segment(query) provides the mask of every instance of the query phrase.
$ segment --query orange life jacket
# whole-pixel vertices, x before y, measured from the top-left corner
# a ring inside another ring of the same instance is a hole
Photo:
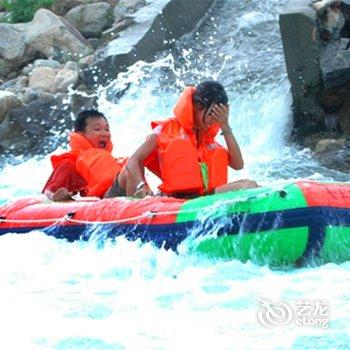
[[[52,155],[51,160],[54,170],[61,160],[68,159],[75,163],[77,172],[83,177],[87,184],[87,196],[97,196],[102,197],[111,185],[115,177],[119,173],[126,162],[126,158],[114,158],[111,153],[113,148],[112,142],[108,142],[106,149],[101,149],[93,147],[87,139],[83,135],[73,132],[69,134],[69,142],[71,150],[60,155]]]
[[[216,124],[208,128],[208,129],[201,144],[197,144],[197,139],[194,131],[193,108],[193,95],[195,91],[195,87],[187,87],[181,95],[177,103],[174,108],[174,113],[175,117],[162,122],[152,122],[152,129],[161,124],[162,129],[158,138],[158,148],[145,160],[145,165],[163,181],[159,188],[162,192],[169,195],[177,193],[185,193],[202,194],[211,192],[217,187],[227,183],[228,163],[228,153],[226,149],[214,140],[219,130],[219,126]]]

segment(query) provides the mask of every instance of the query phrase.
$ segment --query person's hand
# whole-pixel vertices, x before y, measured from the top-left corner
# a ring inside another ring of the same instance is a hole
[[[73,193],[68,191],[67,189],[62,187],[63,188],[59,188],[56,192],[52,193],[51,199],[54,201],[62,201],[71,199]]]
[[[215,104],[212,109],[210,114],[215,120],[219,125],[222,130],[225,130],[230,129],[228,118],[229,118],[229,105],[225,105],[221,103],[219,104]]]
[[[154,196],[154,194],[152,190],[151,190],[147,184],[144,184],[143,186],[134,193],[133,197],[138,198],[143,198],[147,196]]]

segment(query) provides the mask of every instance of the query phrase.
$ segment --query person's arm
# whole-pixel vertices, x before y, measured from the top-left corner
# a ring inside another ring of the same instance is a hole
[[[48,199],[55,201],[60,201],[67,200],[71,199],[71,196],[75,193],[83,189],[86,184],[85,180],[81,176],[75,169],[75,164],[68,160],[62,160],[53,171],[44,187],[42,192],[46,195]]]
[[[147,157],[156,149],[157,145],[157,141],[158,135],[154,134],[150,134],[147,138],[145,142],[136,150],[132,156],[128,159],[127,166],[128,179],[126,189],[126,194],[129,196],[133,196],[141,198],[147,195],[153,195],[145,180],[144,167],[144,162]]]
[[[222,133],[224,136],[228,151],[229,155],[229,166],[236,170],[242,169],[244,165],[242,154],[239,146],[234,136],[231,128],[228,121],[229,113],[229,106],[221,104],[214,106],[211,113],[220,126]]]

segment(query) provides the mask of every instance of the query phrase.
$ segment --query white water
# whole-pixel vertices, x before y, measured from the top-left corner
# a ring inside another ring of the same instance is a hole
[[[181,348],[226,349],[350,349],[349,262],[339,265],[329,264],[316,268],[275,271],[249,263],[212,261],[166,251],[120,238],[115,242],[81,242],[69,243],[46,236],[39,231],[26,235],[0,235],[0,311],[1,330],[0,349],[177,349]],[[294,178],[346,180],[346,175],[325,169],[313,161],[309,150],[300,150],[286,142],[291,126],[289,85],[286,76],[278,31],[277,17],[285,1],[255,1],[247,2],[221,1],[206,18],[197,32],[182,40],[173,50],[160,55],[156,62],[149,64],[139,62],[125,74],[121,74],[108,90],[100,89],[100,108],[110,119],[116,155],[129,155],[144,139],[149,130],[149,121],[170,116],[172,107],[182,87],[188,82],[196,82],[208,77],[218,78],[227,87],[231,108],[231,123],[245,157],[245,170],[229,174],[231,180],[246,177],[254,178],[260,183],[281,182]],[[276,302],[282,301],[292,306],[301,300],[317,301],[326,300],[330,311],[328,328],[295,325],[294,321],[286,325],[267,327],[259,323],[257,315],[261,308],[258,297]],[[32,159],[17,166],[7,166],[0,172],[0,201],[39,193],[50,172],[49,160]],[[113,99],[115,91],[122,90],[129,82],[129,87],[121,98]]]

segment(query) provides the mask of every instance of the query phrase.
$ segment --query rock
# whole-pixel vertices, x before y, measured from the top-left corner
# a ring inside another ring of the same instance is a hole
[[[34,62],[23,68],[22,73],[22,74],[29,75],[32,71],[34,69],[38,67],[49,67],[55,69],[59,69],[61,66],[62,65],[58,62],[54,60],[49,59],[47,60],[42,59],[38,59],[34,61]]]
[[[81,59],[80,58],[79,64],[82,65],[89,66],[87,65],[92,65],[94,61],[94,57],[93,55],[90,55],[86,56]]]
[[[111,6],[108,3],[102,2],[86,5],[82,5],[74,8],[65,15],[65,19],[66,19],[71,23],[82,33],[84,37],[89,38],[93,38],[100,37],[103,31],[110,27],[113,23],[114,19],[113,10]]]
[[[0,26],[0,56],[6,60],[11,61],[18,60],[22,58],[26,49],[26,44],[24,35],[22,31],[19,26],[11,24],[7,24],[1,23]]]
[[[350,173],[350,149],[347,141],[343,142],[344,140],[340,139],[335,141],[328,144],[328,148],[327,148],[320,153],[316,154],[316,159],[324,166],[330,169],[347,173]]]
[[[324,135],[317,133],[313,133],[315,134],[311,134],[304,138],[303,143],[304,146],[309,148],[313,150],[314,150],[317,144],[320,140],[324,139]]]
[[[69,105],[62,102],[68,99],[66,95],[58,94],[54,96],[46,94],[47,97],[38,99],[30,103],[25,107],[13,109],[7,114],[0,128],[0,147],[6,155],[15,155],[29,156],[37,154],[47,154],[56,149],[58,145],[66,143],[66,132],[72,128],[71,110]]]
[[[79,67],[77,63],[73,61],[68,61],[64,66],[64,68],[76,71],[80,70],[79,69]]]
[[[25,76],[20,76],[16,78],[9,80],[2,85],[2,89],[12,92],[16,94],[17,94],[23,91],[24,88],[28,86],[28,78]]]
[[[315,153],[319,154],[331,151],[337,151],[343,148],[345,143],[345,139],[343,138],[341,139],[323,139],[319,141],[316,145],[315,149]]]
[[[113,8],[117,6],[120,0],[107,0],[107,3],[113,7]]]
[[[71,104],[74,114],[78,114],[80,112],[85,109],[98,109],[98,102],[97,104],[98,97],[95,91],[88,90],[86,86],[82,85],[81,84],[74,92],[71,96]]]
[[[0,75],[5,77],[9,74],[15,69],[22,66],[26,63],[33,59],[34,53],[28,50],[26,42],[24,33],[19,25],[8,24],[0,23]]]
[[[288,4],[279,17],[279,22],[288,77],[291,83],[291,89],[293,97],[293,104],[295,124],[299,134],[306,134],[318,131],[324,127],[324,119],[325,113],[318,104],[316,96],[319,92],[321,81],[320,77],[319,56],[319,51],[320,39],[318,33],[317,20],[316,11],[311,8],[305,0],[292,0]]]
[[[118,4],[115,6],[114,11],[115,23],[122,21],[126,16],[136,12],[139,9],[144,6],[145,6],[146,2],[145,0],[120,0]]]
[[[66,13],[75,7],[79,6],[80,5],[84,5],[95,2],[95,0],[55,0],[54,4],[51,6],[50,10],[54,13],[61,16],[65,15]]]
[[[333,42],[322,48],[320,58],[320,69],[323,83],[326,90],[331,87],[338,86],[350,80],[350,50],[347,49],[349,45],[350,40],[345,38],[341,40]]]
[[[24,103],[25,104],[29,104],[29,103],[34,101],[34,100],[38,99],[39,90],[34,90],[30,88],[27,88],[25,92],[22,99]]]
[[[2,90],[0,90],[0,123],[2,123],[7,113],[12,109],[20,107],[22,104],[20,100],[18,99],[14,93]]]
[[[36,13],[31,23],[17,24],[0,24],[0,75],[5,77],[10,73],[19,69],[37,58],[42,57],[50,58],[62,63],[72,60],[78,61],[82,57],[91,53],[93,49],[86,39],[68,22],[45,9],[39,9]]]
[[[96,50],[102,45],[103,45],[104,41],[100,38],[88,38],[88,40],[91,46]]]
[[[348,100],[347,100],[342,107],[339,113],[339,123],[342,130],[345,134],[350,136],[350,101]]]
[[[135,21],[132,17],[124,17],[124,18],[112,27],[109,29],[103,32],[102,36],[104,39],[111,40],[116,38],[119,36],[119,32],[123,31],[124,30],[136,22]]]
[[[75,28],[62,18],[57,16],[48,10],[44,9],[40,9],[36,13],[26,32],[26,41],[29,46],[46,57],[50,58],[62,63],[73,60],[77,61],[82,57],[87,55],[92,52],[92,48],[88,42]]]
[[[55,89],[55,84],[56,70],[50,67],[38,67],[34,69],[33,69],[30,76],[29,77],[29,88],[33,89],[42,90],[48,92],[53,92]]]
[[[215,0],[203,0],[201,1],[182,1],[150,2],[134,14],[135,23],[122,32],[118,38],[108,43],[107,49],[101,50],[95,53],[96,60],[95,64],[91,66],[83,67],[85,82],[89,88],[95,88],[101,84],[106,85],[120,72],[124,70],[129,66],[140,60],[149,61],[154,58],[155,53],[168,47],[173,41],[194,29],[196,25],[213,3]],[[126,4],[130,2],[120,0],[119,7],[121,3]]]
[[[69,68],[64,68],[60,70],[59,70],[54,79],[54,92],[64,92],[69,88],[67,87],[71,86],[74,88],[78,81],[78,74],[77,70],[67,69]]]
[[[342,29],[345,24],[345,17],[341,9],[341,1],[333,1],[323,0],[321,1],[315,2],[312,4],[313,8],[317,11],[319,28],[320,35],[323,40],[328,41],[337,40],[340,38]]]
[[[75,86],[78,81],[78,73],[77,66],[71,63],[67,64],[74,69],[71,69],[65,67],[61,69],[56,69],[49,67],[38,67],[33,69],[29,77],[29,88],[33,90],[37,90],[54,94],[60,92],[65,92],[69,86]]]

